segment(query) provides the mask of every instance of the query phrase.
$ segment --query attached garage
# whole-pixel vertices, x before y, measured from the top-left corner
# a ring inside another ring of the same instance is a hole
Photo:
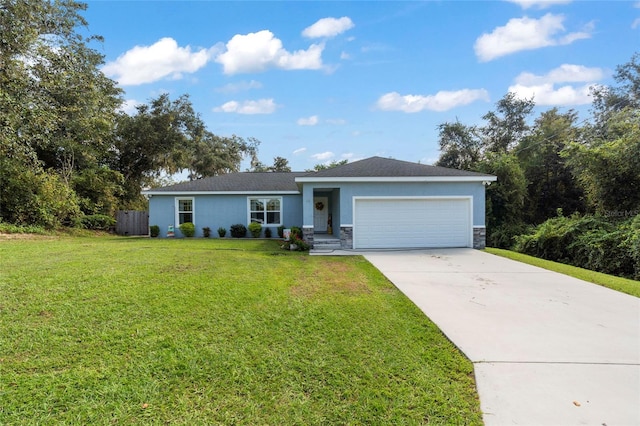
[[[354,197],[353,249],[386,248],[416,248],[473,247],[473,236],[472,197]]]

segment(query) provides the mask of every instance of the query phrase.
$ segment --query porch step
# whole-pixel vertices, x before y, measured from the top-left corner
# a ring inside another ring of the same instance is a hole
[[[314,245],[313,250],[337,250],[341,249],[340,239],[314,239]]]

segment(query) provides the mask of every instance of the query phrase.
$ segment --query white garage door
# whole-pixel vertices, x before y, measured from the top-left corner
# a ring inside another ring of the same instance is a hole
[[[355,200],[354,223],[354,248],[395,248],[472,247],[472,232],[471,203],[470,198],[419,198],[415,199],[393,198],[374,199],[370,198],[360,198]]]

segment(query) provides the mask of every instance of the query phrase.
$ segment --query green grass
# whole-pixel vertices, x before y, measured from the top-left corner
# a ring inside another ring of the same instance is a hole
[[[302,424],[481,424],[481,415],[473,377],[473,366],[415,306],[362,257],[324,257],[280,251],[275,241],[249,240],[58,237],[0,241],[0,424]]]
[[[596,284],[634,296],[640,297],[640,282],[633,280],[614,276],[569,265],[538,258],[524,254],[507,250],[492,248],[486,248],[486,252],[518,261],[567,275]]]

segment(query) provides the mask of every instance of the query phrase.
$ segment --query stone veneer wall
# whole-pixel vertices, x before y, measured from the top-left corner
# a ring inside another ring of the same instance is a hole
[[[302,230],[303,236],[303,240],[306,242],[313,248],[314,244],[314,228],[312,227],[303,227]]]
[[[480,250],[485,248],[486,246],[486,228],[484,227],[474,227],[473,230],[473,247],[474,249],[478,249]]]
[[[353,226],[340,226],[340,243],[342,249],[353,249]]]

